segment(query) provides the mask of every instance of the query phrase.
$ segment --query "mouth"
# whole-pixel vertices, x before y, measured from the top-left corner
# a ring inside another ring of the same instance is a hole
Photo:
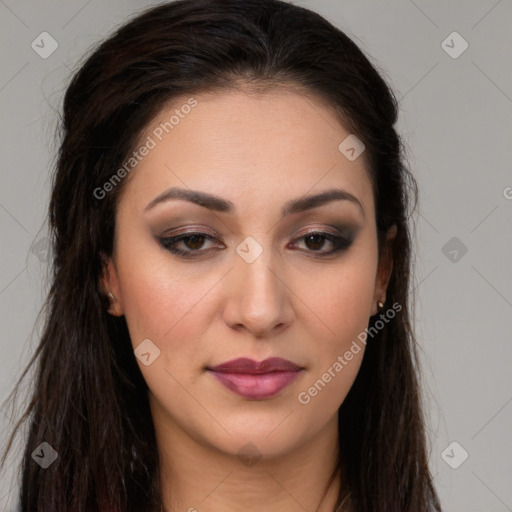
[[[239,358],[221,364],[214,367],[208,367],[207,371],[216,378],[217,381],[235,393],[245,398],[256,400],[262,400],[275,396],[294,381],[304,369],[288,360],[280,358],[272,358],[259,362],[246,358]]]

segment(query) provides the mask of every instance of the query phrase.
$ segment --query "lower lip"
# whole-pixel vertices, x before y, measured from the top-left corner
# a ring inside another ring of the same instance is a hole
[[[233,374],[210,371],[210,373],[222,384],[232,391],[245,398],[259,400],[269,398],[276,395],[287,386],[291,384],[299,375],[301,371],[281,371],[258,375],[242,374]]]

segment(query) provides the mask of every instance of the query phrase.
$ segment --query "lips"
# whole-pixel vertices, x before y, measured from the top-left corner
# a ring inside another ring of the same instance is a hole
[[[260,400],[272,397],[276,395],[282,390],[289,385],[300,375],[302,368],[290,361],[280,358],[270,358],[260,362],[247,358],[238,358],[207,369],[219,382],[232,391],[239,395],[249,399]]]
[[[258,362],[248,358],[239,358],[221,364],[217,366],[209,368],[210,370],[222,373],[231,373],[255,375],[263,374],[280,371],[298,371],[302,369],[290,361],[280,358],[270,358],[260,362]]]

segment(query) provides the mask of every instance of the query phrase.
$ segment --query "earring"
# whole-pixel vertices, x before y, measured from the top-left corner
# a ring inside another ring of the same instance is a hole
[[[108,296],[112,301],[112,302],[116,302],[116,300],[112,293],[110,292],[109,291]]]
[[[377,304],[378,310],[381,311],[384,307],[384,303],[380,301],[378,301]]]

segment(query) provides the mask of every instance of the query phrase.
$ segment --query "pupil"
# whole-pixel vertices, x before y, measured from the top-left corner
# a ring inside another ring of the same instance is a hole
[[[312,234],[314,235],[308,235],[306,238],[306,246],[307,244],[310,249],[319,249],[322,247],[323,243],[323,239],[322,235],[318,235]],[[313,241],[313,247],[307,242],[311,242],[309,241]]]
[[[205,236],[201,235],[190,235],[185,241],[186,245],[191,249],[199,249],[203,245]]]

